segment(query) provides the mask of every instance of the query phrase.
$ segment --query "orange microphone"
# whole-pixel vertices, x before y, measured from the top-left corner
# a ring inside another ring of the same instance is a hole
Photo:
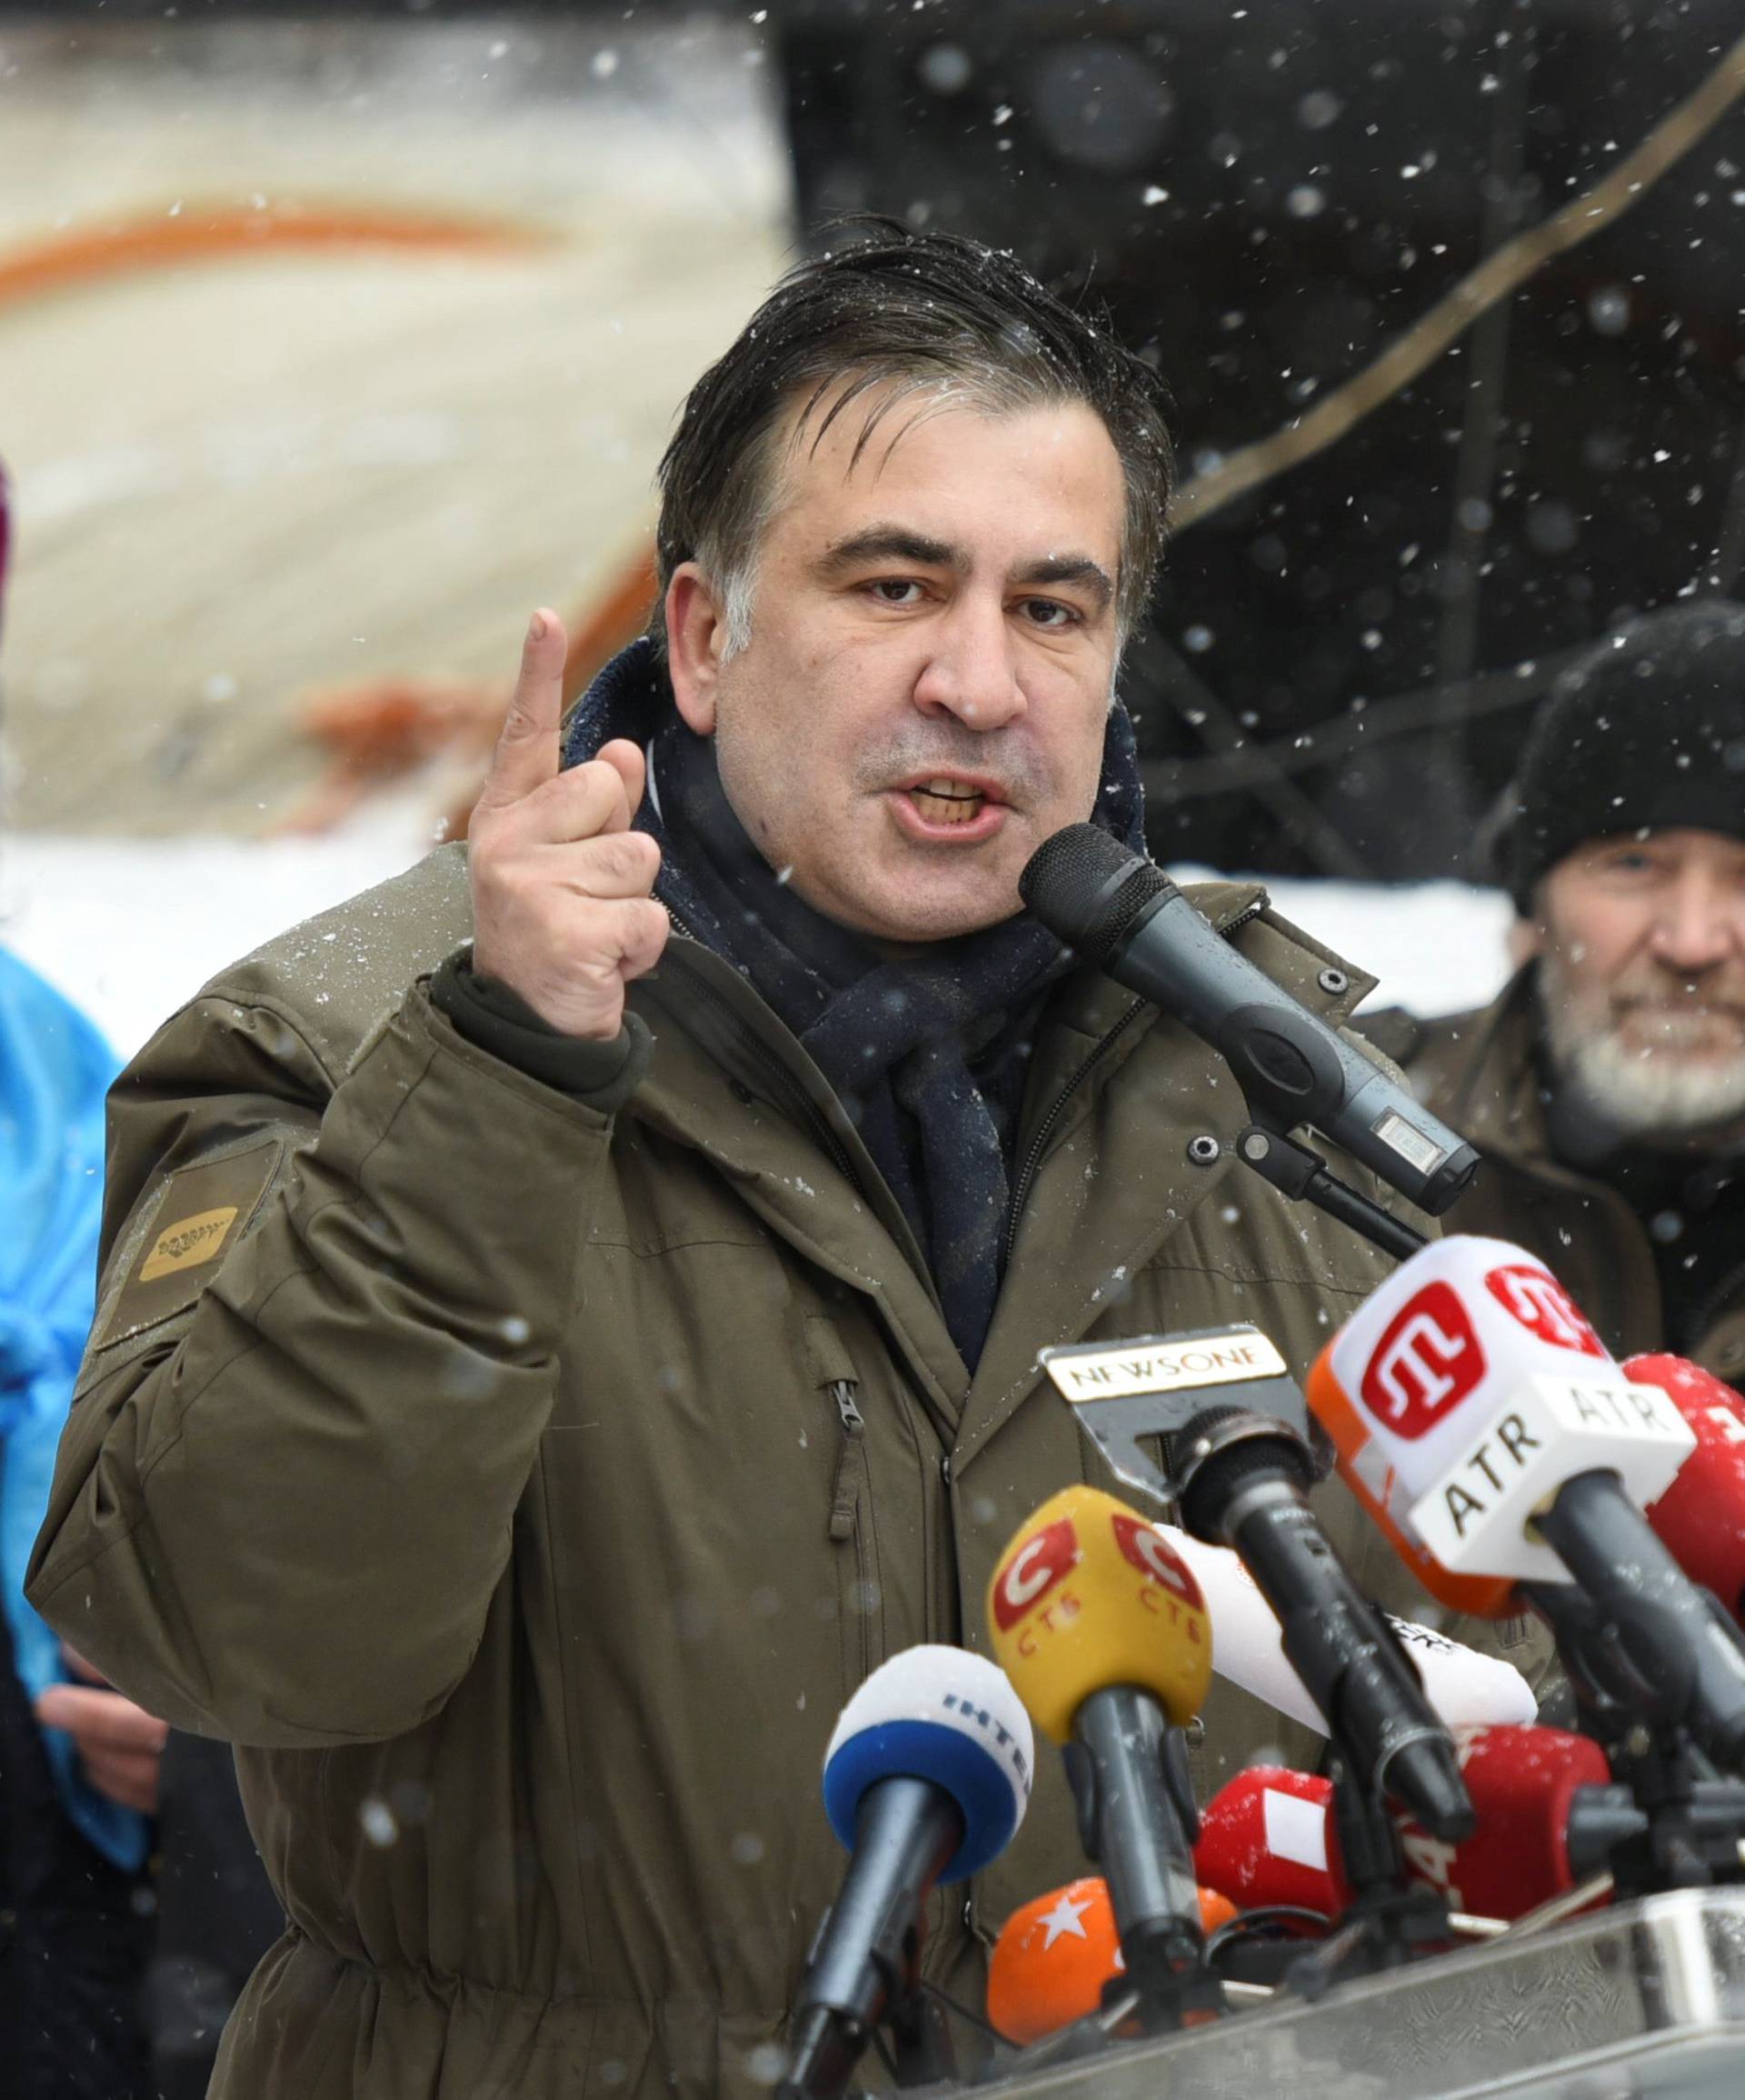
[[[987,2019],[1009,2040],[1026,2046],[1101,2010],[1106,1986],[1125,1974],[1120,1937],[1106,1882],[1096,1876],[1082,1878],[1030,1901],[1012,1915],[1000,1934],[990,1958],[987,1995]],[[1217,1892],[1201,1886],[1197,1891],[1202,1930],[1208,1935],[1237,1915],[1236,1905]]]

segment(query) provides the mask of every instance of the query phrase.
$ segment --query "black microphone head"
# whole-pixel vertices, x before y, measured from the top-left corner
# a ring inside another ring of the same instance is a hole
[[[1176,1455],[1182,1475],[1180,1505],[1183,1525],[1191,1535],[1212,1545],[1227,1545],[1223,1515],[1235,1495],[1261,1474],[1280,1474],[1301,1494],[1306,1495],[1315,1477],[1311,1455],[1305,1441],[1291,1424],[1236,1405],[1204,1408],[1172,1441],[1188,1446],[1202,1439],[1212,1448],[1200,1459]]]
[[[1094,963],[1102,965],[1118,953],[1144,907],[1172,886],[1167,876],[1142,855],[1092,823],[1080,823],[1055,832],[1035,850],[1019,877],[1020,895],[1032,915],[1052,933]]]

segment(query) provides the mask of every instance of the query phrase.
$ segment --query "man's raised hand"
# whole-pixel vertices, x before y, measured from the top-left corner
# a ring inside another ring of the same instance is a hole
[[[654,839],[630,828],[643,790],[644,760],[637,745],[623,738],[606,744],[595,759],[565,771],[560,766],[560,725],[566,636],[557,615],[542,608],[529,625],[519,675],[490,772],[469,825],[469,869],[474,916],[474,970],[509,986],[552,1026],[566,1035],[610,1040],[621,1028],[626,984],[653,967],[664,945],[671,922],[652,894],[661,862]]]

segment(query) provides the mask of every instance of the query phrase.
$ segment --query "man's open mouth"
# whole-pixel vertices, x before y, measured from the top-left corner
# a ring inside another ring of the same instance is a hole
[[[983,790],[963,781],[942,775],[911,786],[906,791],[920,815],[929,823],[945,825],[970,823],[991,799]]]

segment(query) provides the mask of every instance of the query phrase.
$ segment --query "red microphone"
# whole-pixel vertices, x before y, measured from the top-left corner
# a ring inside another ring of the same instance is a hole
[[[1657,1386],[1669,1397],[1697,1438],[1696,1449],[1686,1460],[1670,1486],[1644,1510],[1650,1526],[1689,1577],[1714,1593],[1734,1617],[1745,1625],[1745,1405],[1738,1393],[1707,1370],[1680,1356],[1657,1354],[1634,1356],[1622,1366],[1632,1382]]]
[[[1611,1785],[1604,1754],[1586,1737],[1531,1725],[1456,1731],[1461,1771],[1479,1818],[1474,1835],[1453,1846],[1437,1840],[1406,1816],[1395,1815],[1409,1879],[1441,1893],[1453,1910],[1500,1919],[1515,1919],[1604,1869],[1611,1845],[1640,1829],[1642,1819],[1624,1789]],[[1330,1781],[1291,1770],[1256,1765],[1228,1783],[1204,1809],[1194,1863],[1199,1879],[1246,1910],[1281,1904],[1339,1916],[1353,1896],[1341,1861]]]

